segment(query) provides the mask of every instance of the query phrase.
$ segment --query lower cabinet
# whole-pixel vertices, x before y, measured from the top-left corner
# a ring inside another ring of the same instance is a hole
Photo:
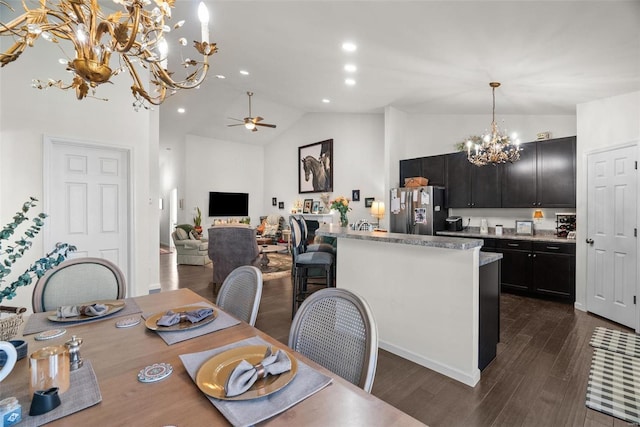
[[[486,243],[482,250],[492,252],[498,252],[503,254],[501,273],[501,290],[505,292],[511,291],[532,296],[549,296],[563,299],[569,302],[575,302],[575,244],[567,243],[556,243],[506,239],[484,239]]]

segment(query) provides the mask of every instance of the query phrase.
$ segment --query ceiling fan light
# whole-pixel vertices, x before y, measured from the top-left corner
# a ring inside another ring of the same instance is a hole
[[[255,129],[255,124],[252,122],[249,122],[245,123],[245,128],[249,130],[251,130]]]

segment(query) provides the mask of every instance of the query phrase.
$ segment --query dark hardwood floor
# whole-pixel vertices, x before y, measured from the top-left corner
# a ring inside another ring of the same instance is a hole
[[[618,427],[630,424],[585,407],[585,396],[592,351],[588,343],[595,326],[603,326],[626,331],[630,330],[596,316],[575,310],[571,305],[504,294],[501,298],[501,341],[498,347],[498,355],[482,373],[481,381],[473,388],[380,349],[373,394],[430,426],[611,426]],[[286,277],[265,282],[256,327],[286,344],[291,321],[291,279]],[[175,254],[160,255],[160,278],[162,291],[186,287],[215,302],[211,281],[212,269],[198,266],[175,266]]]

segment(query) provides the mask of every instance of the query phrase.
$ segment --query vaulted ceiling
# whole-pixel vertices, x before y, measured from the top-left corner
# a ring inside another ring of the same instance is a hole
[[[206,1],[211,14],[211,41],[218,43],[219,52],[212,57],[212,67],[206,82],[199,89],[179,92],[160,107],[162,144],[170,144],[186,133],[230,141],[264,144],[276,137],[307,112],[346,113],[382,112],[386,105],[411,113],[448,114],[491,114],[491,80],[503,83],[496,93],[496,114],[573,115],[578,103],[640,90],[640,1],[345,1],[237,1]],[[200,27],[197,17],[197,1],[178,0],[172,21],[186,18],[187,24],[174,37],[186,36],[188,40],[200,40]],[[278,125],[277,129],[261,128],[259,132],[249,132],[241,126],[228,128],[229,117],[242,118],[247,116],[247,91],[254,92],[252,112]],[[346,53],[340,47],[345,40],[357,44],[356,52]],[[351,74],[343,70],[346,63],[356,64],[357,71]],[[354,86],[344,85],[346,76],[357,80]],[[189,46],[181,54],[196,56]],[[187,113],[180,115],[175,111],[183,106]],[[239,73],[241,68],[250,72],[247,77]],[[226,79],[215,79],[216,74],[224,75]]]

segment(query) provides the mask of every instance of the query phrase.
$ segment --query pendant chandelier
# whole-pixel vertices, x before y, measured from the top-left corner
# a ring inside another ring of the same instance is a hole
[[[481,137],[468,140],[466,144],[468,159],[471,163],[477,166],[483,166],[489,164],[497,164],[509,162],[514,162],[520,160],[520,142],[515,132],[511,137],[507,135],[506,130],[500,129],[497,124],[495,118],[495,89],[500,86],[500,82],[490,82],[489,84],[492,89],[493,102],[492,119],[490,131],[486,131]]]
[[[122,10],[105,15],[100,8],[98,0],[60,0],[50,4],[45,0],[39,0],[37,8],[29,9],[26,0],[22,0],[23,14],[7,23],[0,23],[0,36],[12,36],[16,42],[0,56],[0,62],[2,66],[18,59],[27,46],[33,46],[38,37],[60,46],[67,58],[59,60],[73,75],[71,82],[65,83],[61,80],[33,80],[32,86],[39,89],[55,87],[65,90],[74,88],[78,100],[94,95],[98,86],[104,83],[111,83],[110,78],[127,70],[133,82],[131,88],[135,100],[133,105],[136,110],[140,107],[148,108],[147,104],[160,105],[166,97],[181,89],[191,89],[199,86],[206,76],[209,67],[208,58],[217,51],[216,43],[209,43],[208,21],[210,16],[204,3],[200,3],[198,14],[201,24],[201,42],[194,41],[195,50],[202,55],[202,61],[186,58],[181,63],[187,70],[184,80],[174,80],[174,72],[167,70],[168,45],[164,35],[173,29],[165,21],[170,19],[174,0],[113,0],[116,5],[122,6]],[[70,57],[59,44],[62,40],[73,44],[74,52]],[[150,73],[147,90],[139,74],[143,69]],[[120,60],[113,70],[110,62],[112,55]],[[182,46],[187,46],[187,39],[182,38],[177,42]],[[173,30],[182,27],[184,21],[174,24]]]

